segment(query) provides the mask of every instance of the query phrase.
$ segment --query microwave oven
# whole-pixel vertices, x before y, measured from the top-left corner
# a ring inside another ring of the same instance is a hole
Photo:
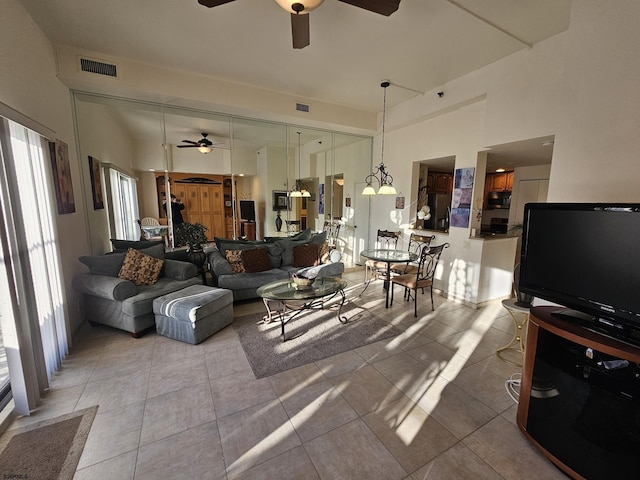
[[[510,207],[511,199],[511,191],[493,191],[488,194],[487,203],[487,209],[499,209],[503,208],[507,209]]]

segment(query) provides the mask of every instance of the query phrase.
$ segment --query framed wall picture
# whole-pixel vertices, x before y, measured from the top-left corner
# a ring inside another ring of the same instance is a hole
[[[273,190],[273,211],[291,210],[291,206],[287,191]]]
[[[103,209],[104,207],[104,203],[103,190],[101,181],[100,162],[99,160],[91,156],[88,157],[89,163],[91,184],[93,200],[94,210]]]
[[[68,154],[68,145],[60,140],[53,142],[49,142],[49,147],[52,166],[54,185],[56,194],[58,213],[61,214],[75,213],[75,204]]]

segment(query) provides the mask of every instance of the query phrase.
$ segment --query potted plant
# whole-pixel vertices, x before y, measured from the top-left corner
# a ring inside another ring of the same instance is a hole
[[[178,247],[187,246],[187,255],[190,262],[201,268],[206,258],[203,249],[202,244],[207,242],[208,240],[205,232],[209,229],[201,223],[193,223],[185,222],[175,226],[174,232],[175,236],[175,245]]]

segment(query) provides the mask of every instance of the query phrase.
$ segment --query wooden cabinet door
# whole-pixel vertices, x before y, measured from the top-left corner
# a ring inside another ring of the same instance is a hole
[[[507,173],[506,184],[506,190],[511,191],[513,190],[513,186],[515,174],[516,173],[512,171]]]
[[[450,193],[450,186],[452,179],[452,175],[448,174],[435,174],[435,183],[434,188],[436,193]]]
[[[505,173],[495,173],[497,174],[493,174],[491,190],[494,191],[502,191],[506,189],[507,183],[507,174]]]
[[[435,192],[435,174],[430,173],[432,174],[427,174],[427,179],[426,188],[427,194],[430,194]]]
[[[221,237],[225,237],[224,203],[223,189],[221,185],[211,185],[208,192],[210,197],[210,203],[211,207],[210,220],[211,224],[208,235],[211,240],[214,236]]]

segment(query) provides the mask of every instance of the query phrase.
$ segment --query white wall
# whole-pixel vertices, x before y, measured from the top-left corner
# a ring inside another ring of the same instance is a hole
[[[78,255],[89,254],[88,234],[85,222],[86,206],[84,202],[82,189],[83,181],[79,167],[74,134],[71,105],[68,89],[56,78],[56,67],[53,49],[50,43],[17,0],[0,0],[0,85],[0,102],[4,103],[55,132],[55,137],[69,145],[69,157],[76,209],[76,213],[61,215],[54,213],[59,237],[64,240],[57,243],[61,254],[61,264],[70,325],[72,330],[78,326],[82,318],[80,303],[80,296],[71,288],[71,278],[78,272],[86,271],[86,267],[77,261]]]

